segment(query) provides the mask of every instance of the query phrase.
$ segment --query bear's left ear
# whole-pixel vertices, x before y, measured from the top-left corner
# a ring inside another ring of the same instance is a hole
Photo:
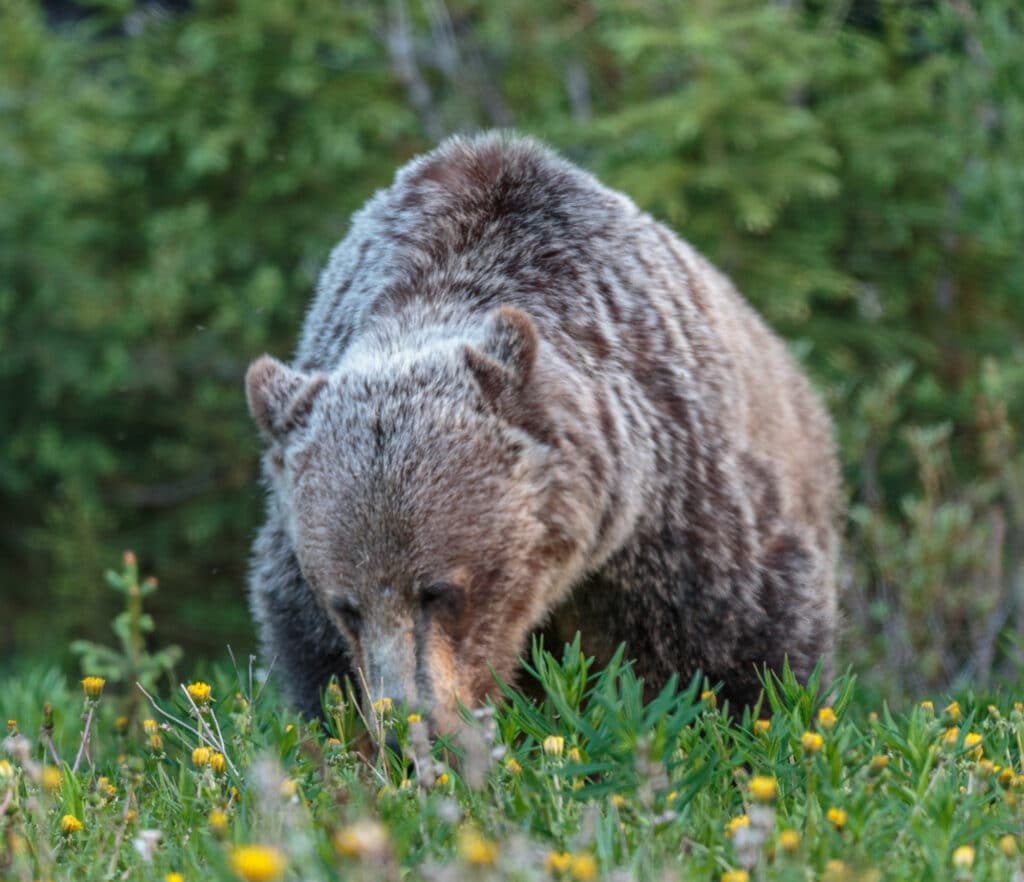
[[[538,336],[532,321],[526,313],[514,307],[505,306],[499,308],[491,315],[484,342],[480,348],[465,347],[465,360],[486,398],[494,405],[506,393],[515,393],[525,387],[530,378],[537,356]]]
[[[303,424],[311,411],[315,399],[326,383],[326,378],[321,374],[308,374],[294,370],[265,354],[252,363],[247,371],[245,381],[249,409],[262,434],[270,441],[283,442],[289,432]]]

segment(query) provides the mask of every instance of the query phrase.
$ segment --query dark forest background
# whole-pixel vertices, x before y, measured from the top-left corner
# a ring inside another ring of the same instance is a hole
[[[222,0],[166,5],[107,0],[80,6],[0,0],[0,665],[43,657],[70,665],[69,640],[106,637],[118,599],[101,577],[131,547],[162,586],[153,599],[158,641],[182,643],[195,659],[254,646],[243,595],[248,542],[261,516],[257,437],[245,410],[241,378],[250,359],[265,351],[287,358],[318,270],[355,209],[404,162],[451,132],[498,126],[537,134],[675,228],[726,270],[807,365],[837,417],[850,505],[843,580],[846,628],[841,662],[854,665],[866,687],[884,695],[1020,677],[1024,628],[1024,171],[1024,13],[1016,0],[693,0],[391,0],[377,3]]]

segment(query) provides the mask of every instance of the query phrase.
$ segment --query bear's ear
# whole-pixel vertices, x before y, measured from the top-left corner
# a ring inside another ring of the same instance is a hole
[[[506,306],[498,309],[491,315],[484,342],[480,348],[465,347],[465,360],[486,398],[494,405],[506,393],[514,393],[522,389],[528,382],[537,357],[538,337],[532,321],[526,313],[513,307]]]
[[[303,424],[307,417],[317,396],[327,382],[322,374],[308,374],[295,371],[267,354],[252,362],[247,371],[245,381],[249,410],[262,433],[269,441],[282,441],[289,432]]]

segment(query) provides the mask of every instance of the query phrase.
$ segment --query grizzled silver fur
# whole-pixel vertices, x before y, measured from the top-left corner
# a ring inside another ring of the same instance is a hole
[[[355,217],[322,276],[291,368],[266,356],[253,363],[246,380],[250,407],[267,444],[268,518],[254,545],[250,598],[267,654],[278,658],[295,701],[308,712],[318,712],[318,692],[331,674],[351,675],[372,691],[426,709],[439,730],[457,726],[457,702],[476,703],[495,686],[489,667],[511,679],[530,633],[542,628],[559,640],[581,630],[586,650],[606,660],[621,641],[650,685],[700,669],[737,704],[751,703],[758,693],[757,665],[780,668],[784,655],[802,678],[832,649],[835,626],[838,474],[829,420],[786,348],[720,273],[683,241],[624,197],[530,139],[486,135],[453,139],[405,166]]]

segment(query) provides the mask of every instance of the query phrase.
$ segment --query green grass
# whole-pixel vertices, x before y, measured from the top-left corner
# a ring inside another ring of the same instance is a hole
[[[0,683],[0,713],[11,719],[0,772],[0,879],[162,880],[178,872],[185,880],[278,879],[433,880],[739,879],[768,880],[942,879],[1011,880],[1020,878],[1022,714],[1009,697],[961,695],[956,706],[865,707],[849,674],[826,688],[815,679],[804,689],[789,676],[767,682],[762,723],[729,717],[699,682],[671,686],[645,705],[640,684],[622,659],[596,672],[574,644],[556,658],[536,648],[527,675],[540,681],[545,698],[536,702],[509,688],[497,706],[471,714],[459,736],[430,742],[424,725],[400,708],[378,707],[366,720],[337,687],[326,692],[324,722],[306,722],[287,708],[275,686],[229,664],[206,674],[213,696],[205,705],[161,678],[152,701],[128,684],[124,658],[108,660],[122,683],[109,682],[98,700],[55,671],[29,669]],[[235,861],[249,844],[268,848],[246,877]],[[398,754],[372,747],[392,730],[402,748]],[[129,588],[139,580],[128,570],[113,580]],[[125,658],[139,648],[128,628]],[[148,669],[144,653],[132,663]]]

